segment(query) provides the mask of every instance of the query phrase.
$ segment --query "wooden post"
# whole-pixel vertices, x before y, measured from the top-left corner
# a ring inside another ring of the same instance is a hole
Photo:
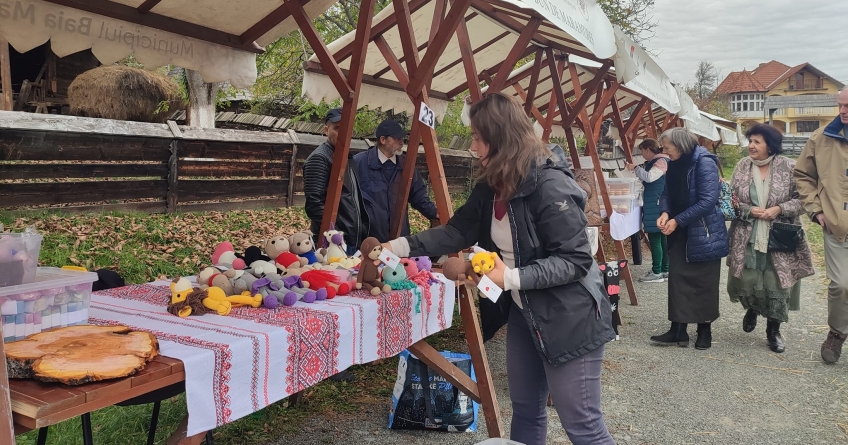
[[[9,111],[13,111],[13,96],[11,82],[11,72],[9,54],[9,44],[1,34],[0,37],[0,93],[3,93],[0,97],[0,110]]]
[[[297,158],[298,150],[298,144],[293,144],[292,150],[292,154],[290,164],[290,169],[288,182],[287,195],[287,207],[292,207],[294,202],[294,194],[295,190],[294,188],[298,162]]]
[[[178,142],[175,138],[170,145],[170,149],[171,155],[169,159],[168,187],[167,196],[166,209],[167,213],[175,213],[177,208],[178,202]]]

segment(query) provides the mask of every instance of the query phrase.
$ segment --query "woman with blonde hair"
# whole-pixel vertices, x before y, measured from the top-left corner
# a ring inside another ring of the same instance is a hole
[[[615,337],[611,322],[611,307],[604,293],[601,274],[592,256],[586,233],[587,220],[583,211],[585,199],[571,172],[534,133],[532,123],[516,99],[494,92],[470,108],[472,139],[471,151],[479,158],[479,179],[467,201],[445,225],[390,242],[386,246],[400,256],[435,256],[453,253],[477,244],[484,249],[498,253],[503,258],[487,276],[506,291],[497,304],[504,312],[483,311],[491,301],[480,299],[483,324],[507,325],[507,368],[512,406],[511,439],[528,445],[545,444],[547,431],[546,403],[549,392],[563,426],[573,444],[613,444],[601,411],[601,374],[604,345]]]

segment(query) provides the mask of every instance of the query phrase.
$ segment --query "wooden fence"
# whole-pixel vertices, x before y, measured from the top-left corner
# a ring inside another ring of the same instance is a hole
[[[303,205],[302,167],[307,156],[324,140],[325,136],[293,132],[256,132],[216,129],[201,129],[168,125],[0,111],[0,209],[47,208],[71,212],[129,210],[157,213],[188,211],[226,210]],[[441,150],[446,179],[452,192],[462,192],[467,189],[472,172],[472,159],[466,151]],[[417,164],[422,177],[428,178],[423,149],[419,149]],[[352,140],[352,153],[363,151],[370,145],[365,139]]]

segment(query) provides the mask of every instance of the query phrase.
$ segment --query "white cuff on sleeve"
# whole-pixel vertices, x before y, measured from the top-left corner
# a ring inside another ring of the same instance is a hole
[[[504,286],[506,291],[515,290],[520,290],[520,276],[518,268],[507,268],[504,274]]]
[[[410,247],[407,239],[402,237],[389,242],[393,253],[397,256],[401,258],[405,258],[409,256],[410,252]]]

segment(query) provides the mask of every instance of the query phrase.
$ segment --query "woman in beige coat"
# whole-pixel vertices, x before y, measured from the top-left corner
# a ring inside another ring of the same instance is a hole
[[[793,178],[795,161],[780,155],[782,140],[780,132],[769,125],[756,124],[747,131],[749,157],[740,160],[734,172],[731,185],[739,200],[739,215],[731,224],[729,234],[730,253],[727,258],[729,268],[728,291],[731,301],[738,302],[748,311],[743,320],[743,330],[750,333],[755,329],[758,316],[767,318],[767,338],[770,349],[777,353],[784,352],[785,346],[779,329],[781,323],[788,322],[788,310],[798,310],[800,305],[800,279],[814,274],[810,251],[806,238],[802,238],[794,252],[773,252],[768,250],[769,232],[772,222],[779,222],[800,225],[800,217],[804,212]]]

